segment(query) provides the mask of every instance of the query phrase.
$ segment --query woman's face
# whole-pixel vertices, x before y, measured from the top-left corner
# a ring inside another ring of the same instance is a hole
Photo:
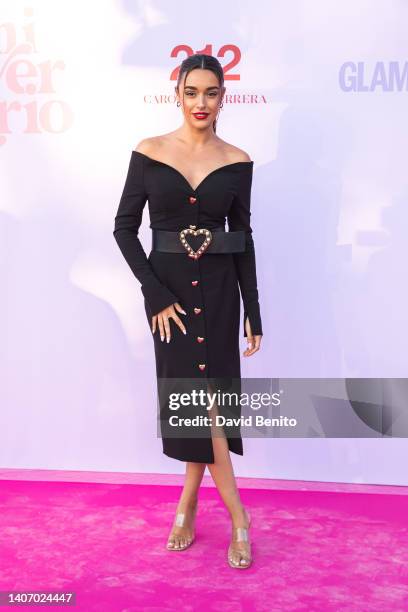
[[[184,113],[185,121],[195,128],[207,128],[212,125],[218,114],[220,105],[225,92],[225,87],[220,87],[217,77],[213,71],[205,69],[193,69],[187,76],[183,75],[178,98]],[[201,115],[198,113],[204,113],[205,116]]]

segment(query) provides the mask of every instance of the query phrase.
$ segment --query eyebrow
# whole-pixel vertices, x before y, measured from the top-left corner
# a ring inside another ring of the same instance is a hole
[[[192,89],[197,90],[197,87],[189,85],[187,85],[186,84],[185,89]],[[220,89],[219,88],[218,86],[209,86],[211,87],[207,87],[206,90],[216,89]]]

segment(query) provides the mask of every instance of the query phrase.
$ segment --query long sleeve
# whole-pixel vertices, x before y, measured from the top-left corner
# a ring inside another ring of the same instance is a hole
[[[124,187],[115,219],[113,235],[124,257],[135,276],[141,284],[141,290],[150,308],[153,317],[165,308],[179,300],[156,276],[139,239],[138,234],[143,215],[143,210],[147,200],[147,196],[144,184],[144,162],[143,157],[132,153]]]
[[[253,335],[263,335],[257,284],[255,249],[250,222],[251,212],[251,194],[253,171],[253,164],[249,164],[239,175],[239,182],[237,191],[234,197],[228,217],[229,231],[245,230],[246,240],[246,251],[233,254],[235,264],[242,298],[244,307],[244,315],[243,319],[244,331],[244,337],[248,337],[244,325],[248,316]]]

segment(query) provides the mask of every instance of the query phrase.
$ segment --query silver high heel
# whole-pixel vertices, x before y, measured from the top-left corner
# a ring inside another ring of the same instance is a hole
[[[249,513],[245,510],[246,514],[248,518],[248,528],[240,527],[237,528],[233,527],[232,530],[232,540],[229,546],[228,551],[228,561],[229,565],[235,569],[245,569],[251,566],[252,561],[252,557],[250,553],[249,554],[243,551],[242,549],[234,548],[234,542],[239,542],[244,541],[249,543],[249,529],[251,525],[251,517]],[[241,556],[240,563],[233,563],[233,552],[237,553]]]
[[[188,539],[184,536],[178,536],[172,533],[175,526],[182,527],[185,525],[185,521],[186,517],[185,513],[177,513],[175,519],[172,530],[167,542],[167,550],[175,551],[179,551],[184,550],[191,546],[195,539],[195,532],[193,526],[193,533],[192,538]],[[175,538],[182,538],[187,540],[185,544],[181,545],[175,546]],[[198,504],[197,503],[193,511],[193,523],[194,525],[196,516]]]

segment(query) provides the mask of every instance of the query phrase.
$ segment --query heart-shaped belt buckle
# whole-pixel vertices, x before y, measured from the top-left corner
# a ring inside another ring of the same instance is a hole
[[[186,250],[188,254],[188,256],[197,259],[206,251],[210,244],[212,239],[212,235],[211,231],[205,228],[196,229],[196,225],[190,225],[189,228],[186,228],[179,232],[179,237],[182,244]],[[201,235],[205,235],[204,241],[197,251],[194,251],[185,238],[187,234],[191,234],[195,236]]]

